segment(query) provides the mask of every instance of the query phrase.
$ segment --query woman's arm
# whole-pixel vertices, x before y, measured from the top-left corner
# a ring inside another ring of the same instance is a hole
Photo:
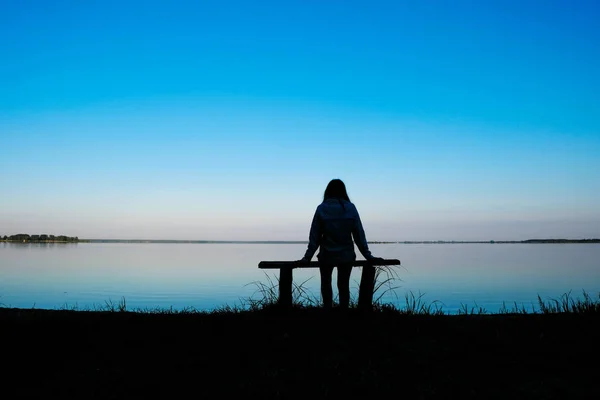
[[[307,250],[302,260],[305,261],[310,261],[320,244],[321,238],[321,224],[318,209],[317,207],[313,218],[309,235],[309,242]]]

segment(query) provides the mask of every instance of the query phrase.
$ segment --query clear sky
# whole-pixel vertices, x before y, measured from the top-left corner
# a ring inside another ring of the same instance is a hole
[[[600,1],[351,1],[347,0],[227,1],[64,1],[2,0],[0,8],[0,234],[42,233],[101,238],[253,240],[305,240],[314,211],[330,178],[342,178],[361,215],[368,240],[515,240],[545,237],[600,238]]]

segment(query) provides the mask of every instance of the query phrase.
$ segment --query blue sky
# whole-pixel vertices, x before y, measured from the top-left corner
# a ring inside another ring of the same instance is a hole
[[[600,238],[600,43],[600,5],[595,1],[230,1],[3,1],[0,7],[0,170],[0,234],[45,232],[91,238],[266,240],[303,240],[327,182],[334,177],[343,179],[362,217],[369,240],[514,240],[536,237]]]

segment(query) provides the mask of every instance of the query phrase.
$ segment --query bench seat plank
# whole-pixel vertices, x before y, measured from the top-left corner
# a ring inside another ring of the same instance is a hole
[[[319,268],[319,261],[312,261],[308,263],[304,262],[294,261],[261,261],[258,266],[261,269],[270,269],[293,268]],[[375,266],[400,265],[400,260],[396,259],[385,259],[381,260],[368,261],[364,260],[356,260],[352,265],[356,267]]]

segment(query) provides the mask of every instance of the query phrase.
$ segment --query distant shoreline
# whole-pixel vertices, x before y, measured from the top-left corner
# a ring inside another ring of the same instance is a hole
[[[64,235],[34,234],[32,235],[28,234],[18,234],[9,236],[5,235],[4,236],[0,235],[0,242],[32,243],[73,243],[84,242],[87,240],[81,240],[77,237],[73,237]]]
[[[520,241],[430,241],[369,241],[368,244],[532,244],[543,243],[548,244],[579,243],[600,243],[600,239],[531,239]],[[94,243],[179,243],[202,244],[307,244],[308,241],[233,241],[208,240],[153,240],[131,239],[83,239],[87,242]]]
[[[5,237],[0,237],[0,242],[17,243],[149,243],[182,244],[307,244],[309,241],[247,241],[233,240],[229,241],[221,240],[156,240],[134,239],[81,239],[68,237],[68,240],[52,239],[44,239],[46,240]],[[368,244],[569,244],[573,243],[586,244],[596,244],[600,243],[600,239],[595,238],[593,239],[532,239],[517,241],[497,241],[493,240],[485,241],[369,241]]]

